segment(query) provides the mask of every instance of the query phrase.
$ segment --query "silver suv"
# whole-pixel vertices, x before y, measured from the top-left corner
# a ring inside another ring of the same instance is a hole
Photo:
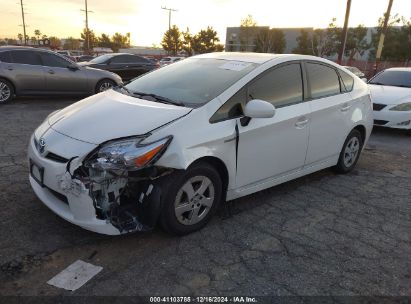
[[[100,92],[122,83],[121,78],[117,75],[110,72],[88,67],[82,67],[58,54],[54,52],[46,50],[27,47],[0,47],[0,104],[12,100],[14,96],[39,95],[89,95]]]

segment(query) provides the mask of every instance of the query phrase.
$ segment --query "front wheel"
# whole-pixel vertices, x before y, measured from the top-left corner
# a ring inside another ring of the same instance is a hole
[[[99,81],[96,86],[96,93],[98,93],[103,92],[112,88],[117,85],[116,84],[113,80],[108,79],[104,79],[100,81]]]
[[[355,166],[359,158],[360,154],[362,150],[363,143],[363,139],[360,132],[354,129],[350,133],[347,138],[340,153],[339,159],[337,164],[334,169],[339,173],[347,173],[351,171]]]
[[[206,163],[199,163],[190,168],[186,171],[173,174],[169,179],[165,196],[163,198],[162,210],[160,216],[160,221],[161,225],[167,232],[178,235],[184,235],[200,229],[207,224],[221,201],[222,193],[222,184],[221,179],[217,171],[211,166]]]

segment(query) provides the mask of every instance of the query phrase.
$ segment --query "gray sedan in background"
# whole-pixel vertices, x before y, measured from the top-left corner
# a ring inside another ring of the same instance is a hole
[[[48,95],[89,95],[100,92],[122,83],[121,78],[116,74],[106,71],[88,67],[82,67],[58,54],[54,52],[46,50],[27,47],[0,47],[0,104],[10,101],[15,96]]]

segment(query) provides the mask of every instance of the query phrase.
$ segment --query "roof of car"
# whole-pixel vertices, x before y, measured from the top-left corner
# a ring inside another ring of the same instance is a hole
[[[227,60],[240,61],[261,64],[270,60],[277,58],[287,56],[291,56],[287,54],[279,54],[263,53],[231,52],[214,52],[216,53],[212,53],[204,54],[196,56],[198,58],[211,58]]]
[[[389,68],[385,70],[396,71],[400,71],[411,72],[411,67],[397,67],[393,68]]]

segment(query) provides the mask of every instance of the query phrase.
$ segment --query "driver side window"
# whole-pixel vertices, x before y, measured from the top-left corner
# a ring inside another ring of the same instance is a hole
[[[41,52],[40,54],[43,65],[44,66],[54,67],[63,68],[67,68],[71,63],[68,61],[64,59],[59,56],[52,54],[44,52]]]

